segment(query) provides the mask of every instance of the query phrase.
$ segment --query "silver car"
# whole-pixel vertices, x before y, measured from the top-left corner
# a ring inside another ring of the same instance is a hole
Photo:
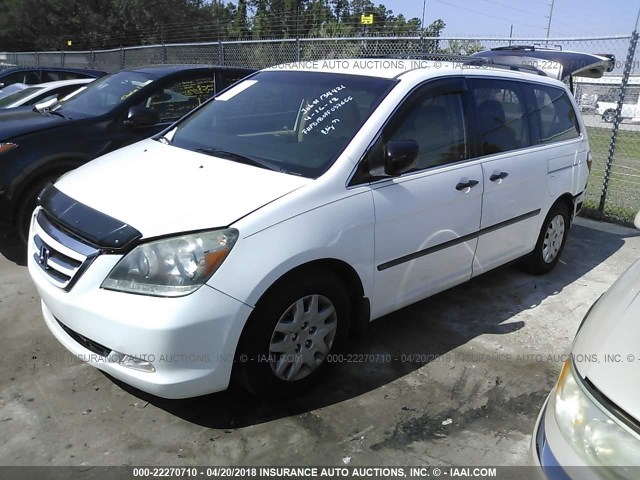
[[[565,362],[556,385],[544,405],[536,423],[532,444],[533,462],[541,467],[543,479],[638,479],[640,474],[640,408],[638,380],[640,369],[640,298],[640,259],[633,264],[589,310],[578,330],[569,359]]]

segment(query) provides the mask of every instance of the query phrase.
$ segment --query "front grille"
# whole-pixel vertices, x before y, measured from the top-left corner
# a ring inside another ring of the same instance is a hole
[[[101,356],[102,357],[108,357],[112,350],[104,346],[87,338],[71,329],[56,319],[58,323],[65,332],[74,340],[88,350]]]
[[[79,241],[65,233],[51,222],[43,211],[39,211],[34,225],[32,243],[33,241],[33,258],[36,263],[47,275],[51,283],[64,290],[70,290],[73,285],[98,254],[98,250]]]

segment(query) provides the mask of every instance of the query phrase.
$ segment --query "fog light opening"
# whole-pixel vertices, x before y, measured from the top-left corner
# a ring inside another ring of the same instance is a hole
[[[128,355],[124,354],[120,360],[118,365],[128,368],[149,373],[154,373],[156,370],[152,363],[146,360]]]

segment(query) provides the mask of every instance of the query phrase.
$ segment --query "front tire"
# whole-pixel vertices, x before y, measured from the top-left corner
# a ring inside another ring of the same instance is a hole
[[[333,274],[322,271],[308,271],[296,274],[273,288],[260,301],[251,315],[244,330],[237,349],[234,377],[245,389],[256,396],[280,398],[298,393],[308,388],[320,378],[328,365],[327,356],[346,341],[351,310],[350,302],[343,283]]]
[[[55,182],[60,175],[48,176],[46,178],[38,180],[23,193],[20,198],[20,203],[16,210],[16,216],[15,225],[19,237],[25,245],[27,245],[32,214],[38,203],[38,196],[45,187],[50,183]]]
[[[541,275],[550,272],[555,266],[559,260],[565,246],[570,224],[569,211],[567,207],[564,203],[556,203],[550,210],[544,222],[535,247],[532,253],[527,256],[521,264],[523,269],[529,273],[536,275]]]

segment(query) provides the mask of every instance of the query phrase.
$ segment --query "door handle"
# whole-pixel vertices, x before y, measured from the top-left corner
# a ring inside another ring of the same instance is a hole
[[[501,171],[495,171],[490,177],[490,181],[494,182],[498,180],[501,180],[505,178],[509,175],[507,172]]]
[[[467,188],[472,188],[477,185],[480,182],[476,180],[467,180],[466,182],[462,181],[461,181],[457,184],[455,188],[459,191],[461,191]]]

